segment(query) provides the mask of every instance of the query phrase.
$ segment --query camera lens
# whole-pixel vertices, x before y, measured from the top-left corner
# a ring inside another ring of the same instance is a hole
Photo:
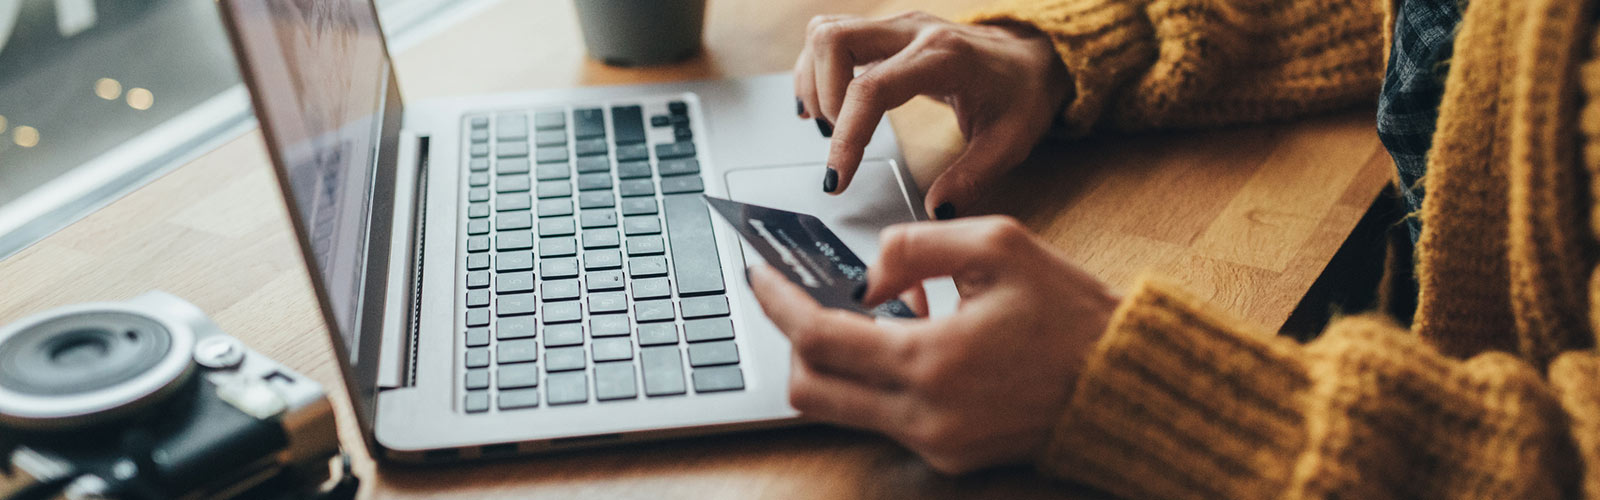
[[[0,339],[0,390],[33,402],[22,408],[11,408],[5,397],[0,397],[0,417],[17,417],[12,410],[51,408],[47,413],[80,421],[111,410],[128,410],[180,381],[188,372],[189,345],[176,345],[173,333],[161,323],[143,315],[113,310],[102,310],[66,314],[41,321]],[[183,357],[181,369],[170,369],[178,362],[172,357]]]

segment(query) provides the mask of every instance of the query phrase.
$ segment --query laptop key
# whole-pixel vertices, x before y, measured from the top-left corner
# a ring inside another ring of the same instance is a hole
[[[526,315],[531,315],[535,313],[537,302],[537,298],[534,293],[517,293],[513,294],[501,294],[496,299],[496,314],[500,317],[504,317]]]
[[[622,214],[626,216],[636,215],[657,214],[657,206],[656,201],[652,198],[624,198],[621,203],[621,208]]]
[[[632,295],[634,299],[639,300],[666,298],[671,297],[671,292],[669,280],[665,278],[653,278],[649,279],[636,279],[633,283],[633,288]]]
[[[686,116],[687,112],[687,105],[682,101],[675,100],[668,103],[669,112],[674,116]]]
[[[574,136],[578,139],[582,139],[598,137],[604,137],[605,131],[604,115],[601,109],[595,108],[574,109],[573,114],[574,126],[573,124]]]
[[[573,206],[570,199],[560,198],[554,199],[543,199],[538,201],[537,208],[539,217],[565,216],[573,214]]]
[[[582,306],[580,301],[568,301],[566,302],[554,302],[546,304],[543,319],[547,324],[573,322],[582,320]]]
[[[502,176],[495,187],[496,193],[512,193],[529,191],[531,186],[531,180],[529,176],[521,174],[515,175]]]
[[[675,143],[656,144],[655,149],[658,160],[672,159],[677,158],[692,157],[696,155],[696,149],[693,142],[673,142]]]
[[[530,249],[533,244],[533,238],[532,233],[525,231],[513,231],[500,233],[495,236],[496,244],[496,250],[501,252]]]
[[[535,125],[538,130],[542,130],[563,129],[567,123],[564,111],[548,111],[535,114]]]
[[[530,229],[532,224],[532,215],[528,212],[514,212],[512,213],[503,213],[496,216],[496,230],[502,231]]]
[[[638,338],[641,346],[648,346],[672,344],[674,345],[678,343],[677,327],[675,323],[667,322],[660,322],[656,323],[645,323],[638,325]]]
[[[591,157],[581,157],[577,159],[576,166],[577,172],[581,174],[585,173],[608,172],[611,170],[610,159],[600,156],[593,156]]]
[[[504,194],[497,196],[495,204],[498,212],[529,210],[532,206],[532,199],[527,193],[520,193],[518,194]]]
[[[469,169],[473,172],[480,172],[487,171],[489,167],[489,160],[485,158],[474,158],[469,161]]]
[[[631,236],[653,234],[659,234],[661,230],[660,220],[654,216],[632,216],[624,218],[623,225],[624,234]]]
[[[466,371],[464,383],[466,389],[471,390],[476,390],[487,389],[490,384],[490,377],[489,370],[485,369],[472,369]]]
[[[469,148],[469,153],[472,157],[477,158],[488,156],[489,150],[489,145],[486,143],[481,143],[477,144],[472,144]]]
[[[490,363],[489,349],[485,347],[468,348],[465,353],[465,365],[469,368],[486,368]]]
[[[488,287],[489,283],[490,275],[489,271],[472,271],[468,273],[466,282],[469,289],[484,288]]]
[[[489,121],[488,116],[476,115],[469,118],[469,123],[472,129],[483,129],[489,127]]]
[[[588,229],[583,231],[583,243],[585,249],[610,248],[618,247],[620,244],[620,239],[616,230],[607,228],[598,228],[596,229]]]
[[[719,295],[685,298],[680,301],[681,318],[687,319],[721,316],[726,316],[730,314],[728,301],[725,296]]]
[[[487,288],[482,288],[482,290],[467,290],[467,308],[482,308],[490,303],[490,290]]]
[[[525,138],[527,134],[527,123],[526,116],[521,113],[501,113],[496,116],[496,139],[509,140]]]
[[[647,178],[652,175],[650,164],[645,161],[624,161],[620,159],[617,168],[617,175],[619,179],[628,179]]]
[[[635,144],[619,144],[616,149],[616,157],[618,162],[632,162],[637,161],[642,162],[649,159],[649,149],[644,143],[637,143]]]
[[[469,187],[484,187],[489,185],[490,181],[490,175],[486,172],[469,173]]]
[[[621,144],[641,143],[645,141],[644,121],[641,106],[634,105],[613,107],[611,111],[614,138],[616,143]]]
[[[564,180],[546,181],[542,181],[537,184],[537,196],[542,199],[549,198],[567,197],[572,195],[571,183],[566,182]]]
[[[525,158],[516,158],[512,159],[503,159],[496,162],[496,173],[500,175],[527,174],[530,170],[530,162]]]
[[[712,293],[721,293],[725,291],[718,252],[708,209],[700,196],[688,195],[675,195],[664,198],[663,205],[678,294],[693,295]]]
[[[497,344],[497,363],[503,364],[524,363],[536,361],[538,351],[536,339],[525,339],[502,341]]]
[[[540,237],[570,236],[576,233],[575,221],[571,217],[563,216],[564,217],[544,218],[540,219],[538,224]]]
[[[653,179],[631,179],[623,180],[618,183],[618,191],[621,197],[651,196],[655,194],[655,187]]]
[[[465,337],[465,342],[467,347],[484,347],[489,345],[489,329],[484,327],[468,328]]]
[[[650,397],[686,394],[686,390],[681,359],[678,346],[673,345],[641,348],[640,353],[641,365],[645,394]]]
[[[698,342],[733,339],[734,333],[731,318],[710,318],[684,321],[683,327],[685,339],[690,342]]]
[[[480,235],[487,234],[490,229],[488,221],[485,219],[477,219],[473,220],[469,220],[467,226],[467,234],[472,235]]]
[[[592,250],[584,252],[584,270],[597,270],[616,269],[621,267],[621,253],[615,249],[606,249],[602,250]]]
[[[495,276],[496,285],[494,290],[499,294],[514,293],[528,291],[532,291],[534,287],[534,278],[532,272],[518,272],[514,273],[506,273]]]
[[[518,142],[501,142],[496,145],[495,151],[498,158],[521,157],[527,157],[529,150],[527,142],[516,141]]]
[[[490,211],[488,203],[472,203],[468,209],[468,214],[469,218],[480,218],[489,217]]]
[[[668,115],[653,115],[650,119],[650,123],[652,127],[660,128],[661,127],[666,127],[670,125],[670,121]]]
[[[534,260],[531,252],[525,251],[519,252],[506,252],[497,254],[496,271],[501,272],[532,270],[533,266]]]
[[[546,380],[547,402],[551,405],[578,404],[588,401],[588,390],[586,373],[580,371],[555,374],[550,374]]]
[[[681,124],[674,127],[674,138],[678,141],[690,141],[693,137],[692,129],[686,124]]]
[[[730,340],[689,344],[688,355],[691,366],[696,367],[731,364],[735,364],[739,362],[738,352],[735,343]]]
[[[610,190],[604,190],[602,191],[588,191],[580,193],[578,197],[579,203],[579,207],[583,209],[608,208],[614,207],[614,196]]]
[[[487,391],[471,391],[464,397],[464,408],[467,413],[479,413],[486,412],[489,408],[489,401]]]
[[[629,272],[636,278],[641,278],[663,276],[667,275],[667,262],[664,256],[649,256],[645,257],[637,257],[629,259]]]
[[[533,408],[539,406],[539,391],[535,387],[530,389],[504,390],[498,392],[498,408],[501,410],[511,410]]]
[[[522,317],[504,318],[499,319],[496,323],[496,339],[503,340],[534,337],[537,333],[537,321],[535,317],[529,316],[520,316]]]
[[[635,320],[639,322],[662,321],[668,321],[674,319],[675,313],[673,303],[669,300],[646,300],[635,302],[634,306],[635,312]]]
[[[630,323],[626,314],[592,314],[595,312],[591,306],[591,315],[589,323],[591,337],[599,337],[627,336],[630,332]]]
[[[487,251],[490,246],[490,238],[487,236],[470,236],[467,241],[467,250],[470,252],[480,252]]]
[[[543,258],[564,257],[572,256],[576,254],[577,245],[574,237],[558,237],[556,238],[541,238],[539,245],[539,256]]]
[[[702,192],[704,188],[702,179],[698,176],[679,176],[663,178],[661,182],[661,191],[664,195]]]
[[[607,338],[594,340],[591,345],[592,356],[597,368],[601,362],[632,359],[632,344],[629,338]]]
[[[465,322],[468,327],[480,327],[487,326],[490,321],[490,317],[488,308],[472,308],[467,311],[465,317]]]
[[[535,145],[540,147],[553,146],[561,146],[567,144],[567,138],[564,130],[542,130],[535,133],[535,137],[534,141]]]
[[[562,280],[546,280],[541,283],[541,294],[544,301],[552,301],[577,299],[580,295],[580,285],[578,280],[574,279],[564,279]]]
[[[700,393],[739,390],[745,388],[741,370],[738,366],[723,366],[710,368],[695,369],[693,375],[695,390]]]
[[[568,323],[564,324],[549,325],[545,328],[543,341],[549,358],[549,348],[567,346],[582,345],[584,341],[583,326],[579,323]]]
[[[596,399],[600,401],[607,401],[625,399],[632,399],[637,397],[633,364],[628,362],[611,362],[607,363],[596,363],[595,368],[595,383]]]
[[[682,175],[697,174],[700,170],[697,159],[687,158],[686,159],[664,160],[660,161],[658,165],[658,170],[663,177]]]
[[[603,208],[599,209],[594,209],[584,210],[580,217],[580,226],[585,229],[609,227],[615,227],[617,224],[617,216],[615,211],[609,208]]]
[[[500,367],[496,369],[497,389],[517,389],[537,386],[542,375],[536,364],[526,363]]]
[[[625,279],[621,270],[606,270],[604,271],[593,271],[585,274],[585,280],[587,284],[587,290],[591,292],[596,292],[622,290],[624,287]]]
[[[537,148],[534,157],[536,163],[541,164],[559,163],[567,161],[568,157],[568,149],[563,146],[556,146],[554,147],[543,147]]]
[[[570,178],[570,169],[568,164],[563,163],[540,164],[535,171],[535,177],[540,181],[550,181],[565,180]]]
[[[627,298],[623,292],[605,292],[590,294],[587,298],[591,314],[614,313],[626,313],[628,306]]]
[[[540,277],[546,280],[568,278],[574,278],[578,276],[578,264],[576,258],[555,258],[551,259],[545,259],[540,262]]]
[[[545,353],[545,363],[547,371],[552,372],[575,370],[581,370],[587,366],[586,353],[580,345],[576,347],[560,347],[547,349]]]
[[[477,187],[469,189],[468,198],[470,202],[484,202],[489,200],[490,193],[488,187]]]
[[[580,174],[577,180],[578,191],[588,191],[606,189],[610,189],[612,183],[612,179],[609,172],[597,172],[591,173]]]
[[[479,270],[488,269],[490,262],[490,258],[488,254],[484,253],[479,253],[475,254],[469,254],[467,260],[467,270]]]
[[[689,124],[690,120],[688,116],[684,113],[674,113],[669,118],[671,124],[675,127],[683,126]]]
[[[605,155],[609,150],[607,143],[603,138],[596,138],[592,139],[586,139],[580,140],[575,143],[573,148],[576,155],[581,157],[590,156]]]
[[[658,235],[645,235],[643,236],[631,236],[626,239],[626,247],[629,256],[640,256],[659,255],[664,253],[665,247],[663,239]]]

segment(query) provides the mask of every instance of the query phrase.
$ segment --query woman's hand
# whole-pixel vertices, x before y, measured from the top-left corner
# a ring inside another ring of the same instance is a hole
[[[1048,37],[1025,28],[961,25],[925,13],[912,12],[875,20],[847,16],[819,16],[809,23],[806,44],[795,65],[795,89],[801,118],[815,118],[824,134],[832,137],[823,190],[838,194],[847,188],[862,158],[863,152],[883,114],[920,94],[937,98],[952,106],[967,144],[965,151],[934,182],[926,199],[929,212],[939,219],[953,218],[961,207],[970,207],[983,186],[1023,160],[1049,127],[1069,90],[1066,71]],[[854,72],[859,66],[865,69],[858,77]]]
[[[808,418],[882,432],[909,447],[941,471],[957,473],[988,466],[1029,461],[1043,449],[1067,402],[1084,357],[1103,332],[1119,300],[1099,282],[1062,258],[1009,217],[984,217],[953,221],[897,225],[884,232],[880,262],[868,270],[868,286],[861,302],[872,306],[900,294],[919,295],[923,279],[950,275],[963,285],[964,297],[956,314],[935,320],[877,320],[853,312],[823,308],[769,265],[751,268],[752,285],[764,311],[792,342],[794,355],[789,386],[791,404]]]

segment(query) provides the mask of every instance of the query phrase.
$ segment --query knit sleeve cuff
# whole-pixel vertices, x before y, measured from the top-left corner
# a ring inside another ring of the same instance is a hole
[[[1302,408],[1310,386],[1298,344],[1266,334],[1239,333],[1235,324],[1210,313],[1172,286],[1145,279],[1119,308],[1105,334],[1090,356],[1070,402],[1039,462],[1045,472],[1094,486],[1125,498],[1265,498],[1281,491],[1305,443]]]
[[[1058,123],[1061,134],[1074,137],[1086,135],[1095,128],[1118,86],[1149,66],[1155,57],[1157,44],[1150,22],[1137,3],[1118,0],[1033,0],[972,13],[962,19],[966,23],[1027,27],[1034,29],[1050,38],[1072,81],[1072,92],[1064,106]]]

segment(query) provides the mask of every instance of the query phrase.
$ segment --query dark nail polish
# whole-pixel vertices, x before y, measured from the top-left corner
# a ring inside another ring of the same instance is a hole
[[[751,267],[744,267],[744,273],[747,283],[752,282],[751,273]]]
[[[857,303],[862,302],[868,286],[867,283],[863,282],[858,285],[852,292],[852,299]]]
[[[955,210],[953,206],[950,202],[946,202],[937,206],[934,211],[934,216],[935,220],[947,220],[955,218]]]
[[[832,193],[838,188],[838,174],[836,170],[830,167],[826,169],[823,185],[823,191],[826,193]]]
[[[803,117],[805,114],[805,110],[803,102],[800,98],[796,97],[795,100],[796,108],[796,112],[797,116]]]
[[[826,138],[831,138],[833,131],[833,126],[821,117],[817,117],[815,121],[822,136]]]

